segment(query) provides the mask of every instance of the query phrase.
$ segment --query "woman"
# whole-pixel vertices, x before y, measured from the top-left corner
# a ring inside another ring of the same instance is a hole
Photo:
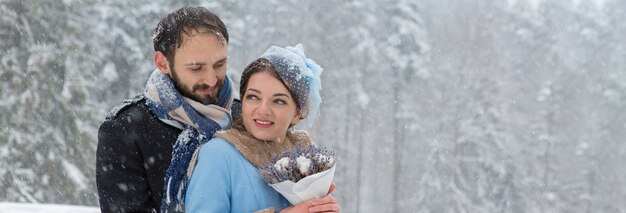
[[[311,145],[311,139],[305,131],[292,130],[291,128],[309,115],[311,119],[316,116],[320,101],[319,94],[321,68],[304,55],[300,44],[294,48],[290,47],[285,48],[271,47],[258,59],[247,66],[242,75],[240,90],[242,101],[242,114],[240,119],[235,122],[230,130],[217,132],[209,142],[201,146],[196,166],[188,170],[193,171],[185,199],[185,211],[190,212],[271,212],[277,211],[288,212],[339,212],[339,207],[335,199],[331,196],[306,201],[293,206],[281,195],[267,184],[260,176],[259,171],[270,159],[272,154],[277,154],[296,145],[306,146]],[[335,186],[331,186],[330,193]]]

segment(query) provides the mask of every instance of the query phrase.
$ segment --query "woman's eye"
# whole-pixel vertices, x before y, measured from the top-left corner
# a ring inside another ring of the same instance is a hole
[[[276,99],[274,102],[281,105],[286,105],[287,103],[287,102],[281,99]]]
[[[258,100],[258,97],[255,95],[246,95],[246,100]]]

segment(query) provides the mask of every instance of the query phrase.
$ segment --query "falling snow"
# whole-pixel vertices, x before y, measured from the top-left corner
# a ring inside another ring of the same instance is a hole
[[[10,206],[25,212],[49,212],[58,206],[15,207],[16,203],[55,203],[65,205],[98,206],[94,169],[98,127],[111,109],[123,100],[142,92],[154,67],[152,39],[154,28],[161,17],[183,5],[204,5],[221,16],[229,30],[228,72],[237,89],[242,69],[271,45],[285,46],[303,43],[307,54],[323,67],[320,116],[311,132],[314,142],[337,150],[336,185],[335,195],[345,212],[619,212],[626,208],[626,167],[622,166],[626,159],[626,113],[626,35],[626,2],[617,0],[549,0],[464,1],[410,0],[375,1],[341,0],[322,1],[276,0],[243,2],[231,1],[88,1],[9,1],[0,1],[0,153],[0,202],[0,213]]]

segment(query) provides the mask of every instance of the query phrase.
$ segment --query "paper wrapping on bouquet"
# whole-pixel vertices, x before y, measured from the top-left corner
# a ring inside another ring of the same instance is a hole
[[[306,177],[295,183],[289,180],[274,184],[269,184],[289,201],[294,205],[307,200],[314,198],[320,198],[326,196],[333,180],[336,166],[335,164],[333,167],[325,171],[314,174]]]

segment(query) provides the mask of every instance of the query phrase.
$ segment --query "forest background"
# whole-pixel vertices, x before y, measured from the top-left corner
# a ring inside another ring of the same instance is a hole
[[[626,208],[626,142],[626,114],[626,1],[612,0],[502,0],[395,0],[365,1],[361,0],[167,1],[142,0],[123,2],[104,0],[0,0],[0,202],[51,203],[98,206],[95,184],[95,154],[98,128],[109,110],[125,99],[142,92],[153,66],[152,32],[158,21],[168,13],[183,6],[202,5],[217,13],[224,21],[230,32],[228,72],[237,85],[242,69],[272,44],[283,46],[303,43],[308,55],[324,67],[321,118],[310,132],[317,143],[335,149],[339,155],[335,194],[345,212],[619,212]]]

